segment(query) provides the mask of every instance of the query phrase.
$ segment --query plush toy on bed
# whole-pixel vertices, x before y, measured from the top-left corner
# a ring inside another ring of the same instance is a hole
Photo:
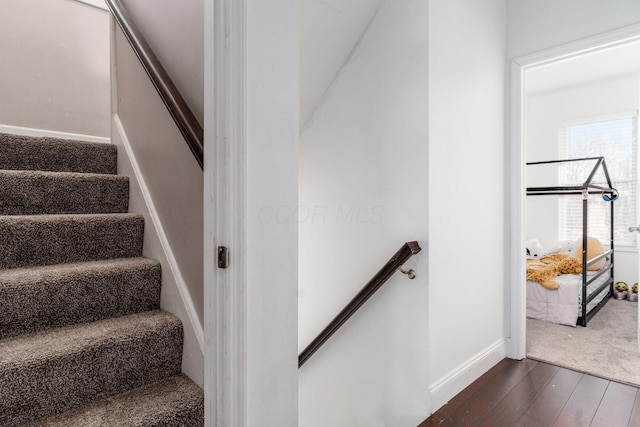
[[[538,283],[548,289],[558,289],[558,284],[555,278],[561,274],[580,274],[582,271],[582,239],[578,239],[573,245],[570,252],[560,251],[562,252],[548,254],[539,259],[527,259],[527,280],[531,280]],[[604,248],[598,239],[591,237],[587,237],[587,259],[589,260],[604,253]],[[604,258],[586,268],[591,271],[601,269],[606,261]],[[566,243],[559,242],[558,246],[562,249],[566,247]]]
[[[533,238],[526,241],[525,244],[526,250],[526,254],[528,259],[533,259],[542,258],[544,251],[543,247],[537,238]]]
[[[539,284],[548,289],[558,289],[558,284],[555,278],[561,274],[579,274],[582,270],[582,263],[565,252],[545,256],[540,259],[528,259],[526,267],[526,278]]]
[[[590,260],[604,253],[605,252],[604,248],[602,244],[597,238],[591,237],[587,237],[587,260]],[[581,263],[582,261],[582,255],[583,247],[582,243],[583,239],[578,239],[576,242],[575,247],[572,248],[570,254]],[[587,267],[587,270],[592,271],[598,270],[605,266],[606,260],[604,257],[597,262]]]
[[[576,243],[576,241],[574,240],[562,240],[560,241],[559,241],[554,245],[545,251],[545,256],[550,254],[566,252],[570,252]]]

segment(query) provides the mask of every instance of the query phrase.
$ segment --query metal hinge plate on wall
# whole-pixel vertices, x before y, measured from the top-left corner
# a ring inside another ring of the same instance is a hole
[[[228,268],[229,264],[228,248],[224,246],[219,246],[218,249],[218,268],[224,269]]]

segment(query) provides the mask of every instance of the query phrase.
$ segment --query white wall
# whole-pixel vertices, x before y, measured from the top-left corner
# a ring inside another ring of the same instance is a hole
[[[104,10],[108,10],[108,8],[104,0],[75,0]]]
[[[434,411],[505,355],[507,288],[506,278],[508,251],[505,216],[508,202],[504,197],[506,189],[505,128],[505,66],[507,31],[507,8],[504,0],[437,0],[429,2],[429,243],[429,300],[429,375]]]
[[[196,317],[189,316],[189,308],[180,292],[180,285],[170,266],[171,265],[164,250],[160,237],[159,229],[154,222],[154,218],[145,200],[146,182],[140,182],[145,180],[135,174],[140,171],[133,167],[137,160],[134,156],[130,157],[127,136],[120,124],[114,121],[114,131],[112,139],[112,143],[118,146],[118,173],[129,177],[130,185],[130,192],[129,211],[144,215],[145,221],[145,229],[143,247],[143,255],[157,260],[162,264],[161,307],[179,317],[183,323],[184,339],[182,363],[182,371],[202,387],[204,382],[203,374],[204,354],[201,344],[203,340],[202,331]]]
[[[300,123],[303,127],[312,117],[312,113],[325,96],[326,92],[371,22],[383,0],[322,0],[300,0],[300,20],[301,24],[300,45]]]
[[[135,24],[141,32],[193,112],[197,120],[202,124],[203,120],[204,66],[204,0],[122,0],[125,6]]]
[[[4,125],[102,137],[110,137],[110,76],[109,53],[109,12],[79,2],[68,0],[3,0],[0,16],[0,125]]]
[[[163,264],[163,284],[161,306],[180,317],[185,328],[184,369],[196,382],[202,384],[203,368],[203,335],[202,330],[204,305],[203,296],[203,174],[162,101],[120,29],[114,25],[113,68],[114,99],[113,112],[114,143],[120,145],[119,156],[119,171],[128,174],[135,170],[139,176],[132,182],[131,203],[132,208],[146,206],[139,210],[151,220],[150,211],[156,216],[157,224],[149,224],[148,233],[159,232],[158,236],[145,236],[144,256],[157,257]]]
[[[299,375],[299,425],[303,427],[416,426],[428,416],[427,265],[428,202],[429,188],[428,174],[427,3],[421,0],[392,0],[384,3],[353,54],[342,68],[310,124],[302,133],[300,153],[299,266],[299,351],[304,348],[405,242],[418,240],[424,250],[406,264],[416,270],[417,278],[412,281],[398,273],[303,366]],[[288,219],[293,212],[289,209],[264,212],[265,218]]]
[[[246,340],[246,407],[248,412],[247,427],[296,426],[298,408],[297,371],[297,289],[298,257],[297,248],[298,234],[297,223],[292,219],[264,219],[263,212],[283,206],[296,207],[298,202],[299,86],[299,0],[246,0],[246,6],[246,105],[246,248],[229,248],[233,251],[245,251],[247,266],[246,287]]]
[[[559,145],[559,129],[568,123],[582,120],[597,119],[621,113],[636,111],[639,106],[639,80],[636,74],[548,92],[530,94],[526,101],[527,161],[540,161],[560,158]],[[557,242],[559,230],[558,211],[558,197],[527,197],[527,223],[526,238],[537,237],[546,249]],[[635,282],[638,274],[637,253],[618,251],[616,255],[615,279]],[[530,178],[527,174],[528,185],[542,186],[547,184]],[[535,68],[527,73],[527,79],[535,79]],[[529,166],[527,172],[534,171],[541,167]]]
[[[509,57],[514,58],[599,34],[627,26],[640,23],[640,2],[633,0],[527,0],[508,0],[509,6]]]
[[[115,66],[114,83],[117,96],[114,102],[114,111],[128,137],[162,224],[195,307],[199,324],[203,323],[203,257],[202,253],[203,225],[202,198],[203,176],[200,168],[172,119],[121,30],[117,27],[115,34],[114,57]]]

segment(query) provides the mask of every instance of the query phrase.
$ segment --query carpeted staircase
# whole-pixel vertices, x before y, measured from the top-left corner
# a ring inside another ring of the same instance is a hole
[[[144,222],[143,216],[128,213],[129,178],[117,175],[117,148],[113,145],[0,134],[0,427],[24,425],[71,427],[108,426],[203,426],[203,391],[181,372],[183,337],[182,324],[178,318],[160,309],[161,266],[157,261],[142,257]]]

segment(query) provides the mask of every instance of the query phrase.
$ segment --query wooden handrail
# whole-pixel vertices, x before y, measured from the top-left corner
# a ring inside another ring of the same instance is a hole
[[[203,129],[184,99],[133,21],[120,0],[105,0],[108,7],[149,77],[172,117],[201,168],[203,167]]]
[[[399,268],[412,256],[420,252],[421,249],[418,243],[414,241],[405,243],[384,266],[359,292],[345,307],[320,333],[299,355],[298,364],[299,368],[346,322]]]

